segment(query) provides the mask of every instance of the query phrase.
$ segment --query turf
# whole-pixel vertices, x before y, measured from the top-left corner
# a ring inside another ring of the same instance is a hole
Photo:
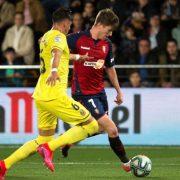
[[[120,168],[120,164],[118,160],[108,147],[103,146],[101,147],[90,147],[78,146],[71,149],[69,157],[65,159],[61,158],[61,154],[58,150],[55,154],[54,160],[56,168],[55,173],[50,172],[42,165],[42,161],[40,157],[36,154],[21,162],[12,167],[12,169],[8,172],[6,180],[22,180],[26,179],[33,180],[54,180],[52,179],[63,180],[115,180],[137,179],[139,178],[135,177],[130,173],[126,173]],[[180,180],[180,147],[126,147],[127,151],[130,157],[139,154],[144,154],[151,158],[153,164],[153,168],[151,173],[148,177],[139,179],[144,179]],[[11,153],[16,149],[9,146],[0,147],[0,158],[2,159]]]

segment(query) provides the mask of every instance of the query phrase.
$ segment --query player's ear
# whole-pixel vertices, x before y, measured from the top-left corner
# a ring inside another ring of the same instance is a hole
[[[63,20],[62,25],[62,26],[65,31],[66,27],[66,22],[64,21]]]

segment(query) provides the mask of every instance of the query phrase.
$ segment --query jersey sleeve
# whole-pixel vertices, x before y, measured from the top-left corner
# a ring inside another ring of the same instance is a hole
[[[115,64],[113,55],[112,50],[112,44],[110,40],[108,40],[109,48],[109,50],[106,57],[105,62],[105,66],[111,68],[109,67],[113,67]]]
[[[69,49],[73,52],[76,51],[76,44],[81,35],[81,32],[77,33],[73,33],[68,35],[67,37],[67,41]]]
[[[65,47],[66,49],[67,43],[66,37],[60,34],[54,34],[56,35],[52,36],[51,45],[51,50],[56,49],[60,49],[58,50],[64,51]]]

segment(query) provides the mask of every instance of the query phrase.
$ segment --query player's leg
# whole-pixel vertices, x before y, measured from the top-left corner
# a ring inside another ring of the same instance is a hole
[[[51,150],[53,151],[60,147],[68,144],[72,144],[78,142],[87,138],[87,137],[92,135],[98,131],[98,125],[94,118],[90,117],[85,123],[78,124],[71,128],[62,135],[55,139],[49,142],[48,144]]]
[[[95,116],[93,115],[99,113],[99,110],[97,108],[97,102],[99,101],[98,96],[94,95],[96,96],[73,96],[74,99],[79,102],[85,107],[89,110],[93,117]],[[62,147],[61,148],[63,157],[67,157],[68,156],[68,152],[69,150],[72,145],[73,144],[68,144]],[[93,136],[97,135],[103,132],[104,130],[103,128],[99,126],[99,131],[96,133],[91,136]],[[98,116],[96,116],[95,119],[100,117]],[[91,137],[90,135],[89,137]]]
[[[20,161],[26,158],[30,155],[36,152],[37,147],[40,145],[50,141],[53,139],[53,136],[39,136],[35,139],[27,142],[13,153],[8,157],[4,160],[0,161],[0,178],[3,178],[5,176],[6,172],[11,166]]]
[[[5,173],[2,174],[1,172],[2,171],[6,172],[11,166],[20,161],[26,158],[30,155],[36,152],[38,146],[47,142],[51,141],[54,137],[55,129],[57,121],[57,117],[42,109],[41,108],[41,107],[36,104],[37,105],[38,113],[38,120],[39,136],[35,139],[27,142],[13,153],[3,161],[0,162],[0,176],[1,178],[1,173],[3,178],[3,175],[4,177]]]
[[[98,98],[94,99],[94,103],[96,107],[97,110],[99,111],[95,110],[91,112],[93,116],[97,119],[98,119],[98,123],[101,128],[108,134],[108,138],[109,140],[110,146],[113,151],[117,156],[123,164],[123,166],[122,166],[125,171],[130,171],[130,161],[126,154],[124,146],[121,140],[120,141],[118,130],[115,124],[109,117],[107,114],[108,112],[108,106],[107,97],[104,91],[99,96]]]
[[[129,162],[129,159],[127,158],[125,150],[123,144],[120,139],[119,136],[118,130],[116,126],[112,120],[110,120],[107,114],[105,114],[100,118],[98,120],[99,125],[103,128],[106,133],[107,131],[109,142],[111,147],[114,152],[123,163],[125,163]]]
[[[42,144],[48,142],[52,140],[54,136],[39,136],[35,139],[27,142],[25,144],[18,149],[12,154],[4,160],[7,170],[8,169],[14,164],[19,161],[24,159],[30,155],[36,152],[37,147]]]
[[[64,96],[59,99],[58,99],[52,103],[53,102],[49,102],[49,109],[52,110],[55,115],[61,118],[64,122],[75,125],[75,126],[70,129],[67,131],[62,135],[38,148],[38,152],[44,157],[44,161],[48,168],[51,169],[48,165],[52,163],[52,161],[51,157],[50,159],[48,154],[49,154],[58,148],[67,144],[70,144],[78,142],[92,135],[97,132],[98,132],[99,129],[97,121],[90,115],[89,111],[85,108],[79,103],[75,101],[71,98],[66,95],[64,95]],[[44,156],[47,155],[46,157]]]
[[[125,168],[123,167],[125,170],[129,169],[129,159],[126,154],[123,144],[120,139],[119,136],[118,130],[116,126],[112,120],[110,119],[109,118],[107,114],[108,110],[108,106],[106,94],[104,93],[100,93],[102,94],[90,96],[86,96],[82,97],[75,96],[75,99],[81,102],[91,113],[95,119],[98,119],[99,129],[103,130],[103,131],[107,132],[110,145],[114,153],[117,155],[121,162],[126,165],[126,163],[128,163],[128,167],[127,169],[125,165]],[[66,145],[68,146],[63,147],[62,150],[63,155],[67,155],[70,146]]]
[[[74,125],[76,125],[67,131],[62,135],[52,141],[48,143],[51,150],[53,150],[53,151],[59,147],[64,145],[74,143],[86,138],[87,137],[92,135],[97,132],[98,132],[98,125],[94,118],[92,118],[92,117],[88,110],[79,103],[74,100],[66,95],[63,96],[63,97],[57,100],[56,99],[56,103],[52,104],[53,110],[54,108],[53,112],[65,122]]]
[[[125,171],[129,172],[130,170],[130,161],[126,154],[126,152],[123,144],[119,137],[119,134],[116,126],[112,120],[110,119],[109,118],[107,114],[105,114],[105,115],[98,119],[98,122],[99,126],[103,128],[106,133],[107,131],[110,146],[113,151],[117,156],[123,164],[122,166]]]
[[[128,168],[129,166],[129,159],[126,154],[124,146],[121,140],[120,139],[118,130],[115,124],[109,117],[107,114],[108,113],[106,113],[99,118],[98,117],[98,122],[103,129],[108,133],[109,141],[111,148],[121,161],[121,162],[126,163],[128,163]],[[103,107],[102,114],[104,109],[104,112],[108,112],[108,103],[106,93],[104,92],[100,97],[100,102],[101,102]],[[130,170],[130,168],[127,169]]]

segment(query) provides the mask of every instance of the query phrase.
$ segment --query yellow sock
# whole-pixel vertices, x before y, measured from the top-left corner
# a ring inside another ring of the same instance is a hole
[[[72,144],[76,142],[80,141],[95,133],[97,133],[99,128],[96,120],[93,120],[92,122],[86,125],[81,125],[83,126],[78,125],[73,127],[57,138],[53,140],[48,143],[49,147],[52,151],[56,150],[57,148],[68,144]]]
[[[55,137],[53,136],[38,136],[38,138],[27,142],[22,146],[18,149],[12,154],[7,158],[4,161],[7,169],[9,169],[12,165],[21,160],[24,159],[30,155],[36,152],[37,147],[42,144],[50,141]]]

